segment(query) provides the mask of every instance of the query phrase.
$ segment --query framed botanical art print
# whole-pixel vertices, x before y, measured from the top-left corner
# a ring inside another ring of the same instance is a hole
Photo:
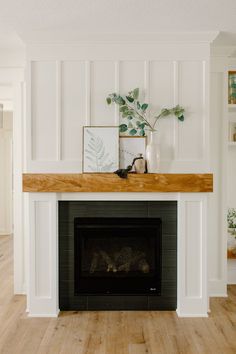
[[[132,137],[128,136],[121,136],[120,139],[120,145],[119,149],[120,155],[120,168],[127,168],[127,166],[132,164],[134,158],[135,158],[139,155],[137,154],[142,154],[145,160],[146,144],[146,137],[142,137],[136,136]]]
[[[83,129],[83,172],[88,173],[112,173],[119,168],[119,127],[107,127],[85,126]]]

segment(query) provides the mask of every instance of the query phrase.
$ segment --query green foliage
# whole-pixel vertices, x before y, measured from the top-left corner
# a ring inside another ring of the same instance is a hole
[[[129,135],[133,136],[136,135],[137,131],[137,130],[133,128],[133,130],[132,128],[129,132]]]
[[[128,131],[128,135],[134,136],[135,135],[145,136],[147,130],[152,131],[156,131],[155,127],[158,120],[161,118],[173,115],[180,121],[184,121],[184,108],[179,105],[169,109],[164,107],[157,116],[154,116],[154,122],[155,123],[151,124],[146,117],[146,112],[149,105],[146,103],[142,103],[138,100],[139,98],[139,88],[135,88],[135,89],[129,92],[127,96],[122,96],[115,93],[109,94],[106,100],[109,105],[112,103],[119,105],[119,111],[122,117],[123,118],[128,120],[128,124],[122,124],[119,126],[121,134]]]
[[[126,96],[126,98],[129,102],[133,103],[131,102],[134,102],[134,98],[129,96]]]
[[[122,133],[127,131],[128,129],[127,125],[125,124],[121,124],[119,127],[119,131]]]
[[[228,224],[228,228],[235,228],[236,230],[236,209],[232,208],[230,208],[228,209],[227,220]]]
[[[142,104],[141,108],[143,112],[146,111],[147,107],[148,109],[148,105],[149,104],[145,103],[143,104]]]
[[[131,94],[135,100],[137,100],[139,96],[139,88],[135,88],[132,92],[131,90]]]

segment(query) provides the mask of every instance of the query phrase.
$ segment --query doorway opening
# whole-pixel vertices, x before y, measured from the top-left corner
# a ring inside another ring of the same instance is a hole
[[[1,170],[0,177],[0,236],[11,235],[12,237],[13,231],[13,159],[12,150],[13,128],[13,115],[12,102],[6,102],[2,101],[0,96],[0,172]],[[10,92],[9,88],[6,89]]]

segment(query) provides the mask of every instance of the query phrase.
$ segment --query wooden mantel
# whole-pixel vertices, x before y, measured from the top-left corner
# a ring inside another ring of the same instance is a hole
[[[26,192],[106,192],[186,192],[190,193],[195,192],[213,192],[213,174],[129,174],[128,179],[122,179],[114,174],[36,174],[28,173],[23,175],[23,191]]]

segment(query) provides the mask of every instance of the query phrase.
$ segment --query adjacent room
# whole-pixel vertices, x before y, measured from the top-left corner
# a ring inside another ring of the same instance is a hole
[[[0,353],[5,354],[178,354],[232,354],[236,353],[236,79],[236,1],[148,0],[76,0],[20,1],[1,2],[0,21]]]

